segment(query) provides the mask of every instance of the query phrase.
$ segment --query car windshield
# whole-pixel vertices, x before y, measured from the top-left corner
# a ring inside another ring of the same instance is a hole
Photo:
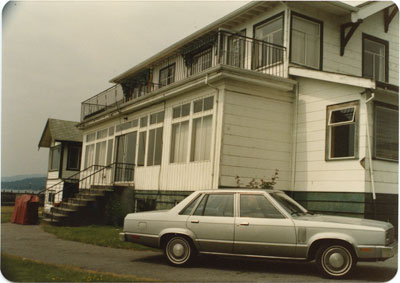
[[[291,215],[303,215],[309,213],[308,211],[295,201],[284,193],[282,192],[275,192],[269,194]]]

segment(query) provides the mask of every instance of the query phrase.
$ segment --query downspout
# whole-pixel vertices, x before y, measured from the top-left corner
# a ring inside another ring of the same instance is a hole
[[[216,149],[217,129],[217,121],[218,113],[219,93],[219,88],[214,86],[209,83],[208,82],[208,74],[207,72],[205,79],[205,84],[211,88],[212,88],[216,90],[216,101],[215,105],[216,109],[215,111],[214,128],[214,133],[213,152],[212,171],[212,189],[214,189],[215,172],[216,154]]]
[[[298,104],[299,98],[299,82],[296,82],[295,89],[294,113],[293,122],[293,134],[292,145],[292,149],[291,164],[292,162],[291,171],[291,188],[290,186],[291,193],[292,198],[293,196],[294,191],[295,187],[296,169],[296,164],[297,146],[297,142],[298,122],[298,108],[299,102]]]
[[[374,99],[375,97],[375,93],[371,91],[371,97],[367,99],[367,96],[365,101],[366,111],[367,124],[366,128],[367,140],[368,153],[369,167],[371,182],[371,186],[373,202],[374,210],[374,215],[376,218],[376,195],[375,188],[374,173],[372,159],[371,141],[370,140],[371,136],[370,135],[369,124],[369,120],[368,103]],[[365,91],[366,95],[370,91]]]

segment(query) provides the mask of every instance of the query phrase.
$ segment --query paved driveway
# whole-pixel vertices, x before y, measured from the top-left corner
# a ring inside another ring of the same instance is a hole
[[[101,247],[75,242],[57,239],[54,235],[43,232],[39,226],[29,226],[6,223],[1,225],[1,250],[6,253],[44,262],[78,267],[103,272],[111,272],[121,274],[131,274],[144,278],[157,279],[163,281],[208,281],[212,282],[231,281],[241,282],[245,281],[272,282],[278,281],[289,282],[304,282],[308,281],[321,282],[322,278],[318,275],[314,263],[244,259],[236,259],[225,257],[200,256],[192,266],[187,268],[177,268],[169,266],[164,259],[161,252],[145,251],[136,251]],[[372,281],[376,282],[391,280],[397,271],[397,254],[396,257],[385,262],[371,263],[359,263],[356,269],[351,281]]]

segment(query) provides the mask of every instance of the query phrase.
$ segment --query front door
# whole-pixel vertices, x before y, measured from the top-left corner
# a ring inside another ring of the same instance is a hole
[[[234,252],[239,254],[267,256],[290,257],[295,256],[296,238],[295,228],[293,221],[282,214],[263,193],[255,194],[244,193],[240,195],[239,205],[240,203],[239,214],[235,221]]]
[[[116,151],[117,152],[116,156],[115,179],[116,182],[126,182],[133,181],[134,177],[134,167],[136,155],[136,148],[137,132],[136,131],[123,135],[116,137],[117,144]]]
[[[187,228],[193,232],[200,247],[200,251],[211,252],[232,253],[233,248],[234,226],[234,193],[219,193],[217,194],[206,194],[203,198],[193,214],[187,219]]]

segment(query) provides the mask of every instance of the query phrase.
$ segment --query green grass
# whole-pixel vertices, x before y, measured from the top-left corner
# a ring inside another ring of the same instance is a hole
[[[14,208],[14,206],[1,206],[1,223],[7,223],[11,222],[12,215]]]
[[[127,249],[144,250],[155,250],[150,248],[137,244],[129,242],[123,242],[119,240],[119,233],[122,232],[122,228],[118,228],[111,226],[104,226],[94,225],[77,227],[59,226],[53,226],[46,224],[42,224],[44,231],[53,234],[61,239],[74,241],[101,246],[107,247]]]
[[[121,275],[110,273],[97,272],[73,267],[69,267],[49,264],[10,255],[2,254],[1,257],[1,271],[4,277],[13,282],[131,282],[156,281],[148,278],[141,278],[131,275]]]

